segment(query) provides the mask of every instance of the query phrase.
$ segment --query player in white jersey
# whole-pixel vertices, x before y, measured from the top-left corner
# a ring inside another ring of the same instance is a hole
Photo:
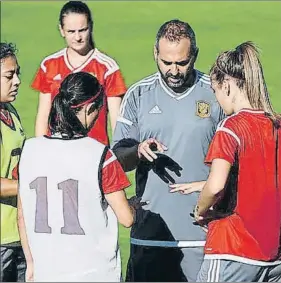
[[[44,136],[28,139],[24,146],[19,167],[20,180],[19,215],[19,227],[22,244],[27,261],[27,280],[41,281],[106,281],[115,282],[121,280],[121,263],[118,245],[118,225],[117,220],[126,227],[130,227],[134,220],[134,208],[128,204],[124,190],[130,184],[115,156],[106,146],[92,138],[87,137],[87,132],[97,118],[98,112],[102,105],[103,89],[95,77],[88,73],[79,72],[70,75],[62,82],[59,93],[53,101],[49,119],[49,125],[52,132],[50,137]]]

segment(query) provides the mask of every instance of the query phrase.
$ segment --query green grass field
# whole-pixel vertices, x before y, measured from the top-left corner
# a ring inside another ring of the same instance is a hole
[[[188,21],[195,30],[200,51],[196,67],[202,71],[208,72],[211,65],[220,51],[232,48],[244,41],[250,40],[256,42],[262,50],[262,60],[265,76],[275,109],[281,113],[281,64],[281,36],[281,2],[253,2],[239,1],[235,2],[185,1],[158,2],[118,1],[87,1],[94,14],[94,38],[98,48],[116,59],[120,66],[128,86],[140,79],[152,73],[156,70],[152,55],[154,40],[158,29],[163,22],[175,18]],[[1,41],[15,42],[19,50],[18,56],[22,74],[22,83],[19,96],[15,104],[21,116],[23,124],[28,136],[34,136],[34,124],[37,107],[38,95],[29,86],[42,58],[64,47],[64,43],[58,32],[58,18],[60,9],[64,2],[58,1],[49,2],[45,1],[35,2],[18,1],[13,2],[1,1]],[[129,231],[121,228],[120,233],[121,250],[123,261],[123,271],[125,269],[129,251]],[[130,196],[133,192],[133,186],[128,191]],[[133,174],[129,174],[130,178],[133,184]]]

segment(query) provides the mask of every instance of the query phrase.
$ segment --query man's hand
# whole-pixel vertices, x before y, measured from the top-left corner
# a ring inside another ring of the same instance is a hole
[[[154,159],[157,159],[157,155],[152,151],[157,151],[163,153],[166,149],[167,151],[167,147],[159,142],[155,139],[154,138],[150,138],[150,139],[144,141],[139,144],[138,149],[138,154],[139,158],[145,157],[148,161],[153,162]]]
[[[168,170],[174,172],[178,177],[182,176],[180,171],[184,169],[180,166],[180,165],[167,155],[159,153],[156,153],[157,157],[157,159],[151,164],[153,172],[157,174],[165,183],[170,184],[174,184],[175,182],[174,178],[173,178],[167,170],[168,168]]]
[[[195,182],[179,184],[172,184],[168,186],[172,189],[170,191],[171,193],[178,192],[182,194],[189,194],[194,192],[198,192],[202,191],[203,188],[206,182],[207,181],[198,181],[200,182]]]

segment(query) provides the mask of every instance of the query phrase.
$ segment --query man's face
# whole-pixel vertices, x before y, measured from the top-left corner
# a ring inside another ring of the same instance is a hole
[[[175,91],[183,87],[188,80],[190,75],[193,71],[194,65],[196,58],[191,52],[191,41],[187,38],[183,38],[178,42],[172,42],[164,38],[159,39],[159,51],[158,53],[155,47],[154,54],[157,65],[163,79],[169,87]]]
[[[91,32],[86,15],[82,14],[74,13],[70,13],[63,18],[63,26],[60,26],[60,30],[61,34],[65,39],[67,46],[78,52],[79,52],[83,51],[89,47],[90,43],[90,34]]]
[[[1,61],[1,99],[0,101],[4,103],[11,102],[15,100],[18,93],[18,89],[20,84],[19,73],[19,67],[16,58],[13,56],[9,56]]]

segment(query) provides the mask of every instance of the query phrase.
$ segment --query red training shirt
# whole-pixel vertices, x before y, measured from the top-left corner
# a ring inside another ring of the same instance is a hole
[[[65,48],[47,57],[43,60],[31,86],[34,89],[42,93],[51,93],[52,100],[58,92],[61,83],[64,78],[71,73],[79,72],[80,71],[87,72],[95,76],[104,88],[106,97],[115,97],[122,96],[126,91],[126,86],[118,65],[113,59],[101,52],[96,47],[93,51],[92,55],[78,68],[73,68],[69,62],[67,55],[67,48]],[[87,136],[94,138],[107,146],[109,142],[107,131],[107,112],[108,110],[106,100],[99,113],[99,116],[95,124],[89,132]]]
[[[205,162],[209,164],[216,158],[223,159],[233,164],[236,154],[238,158],[237,203],[233,214],[223,219],[212,221],[209,225],[209,229],[205,249],[206,258],[218,258],[232,260],[252,264],[271,264],[266,261],[275,261],[278,257],[278,249],[280,245],[281,209],[281,158],[280,154],[281,142],[281,129],[278,130],[279,140],[278,144],[279,150],[276,159],[276,135],[273,134],[273,124],[263,111],[244,109],[237,113],[223,120],[219,125],[216,133],[208,151]]]

